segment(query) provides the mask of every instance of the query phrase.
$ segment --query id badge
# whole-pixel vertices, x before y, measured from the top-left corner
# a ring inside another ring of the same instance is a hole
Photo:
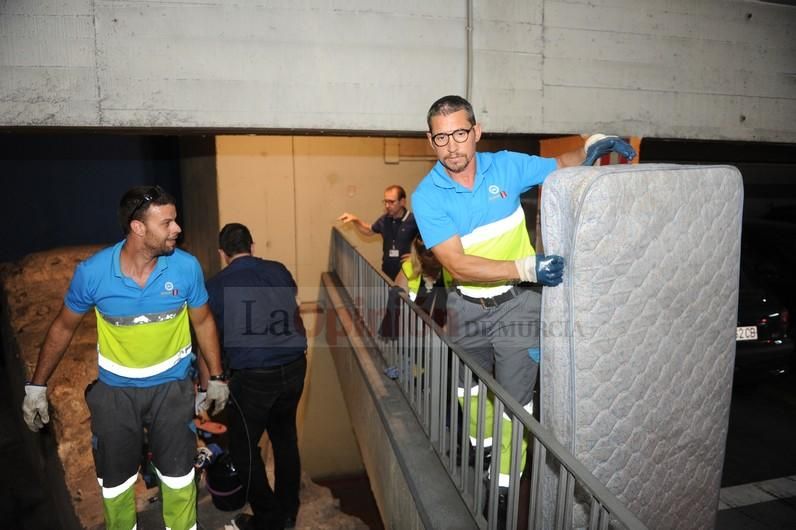
[[[391,258],[396,258],[400,257],[399,250],[393,248],[388,251],[388,256]]]

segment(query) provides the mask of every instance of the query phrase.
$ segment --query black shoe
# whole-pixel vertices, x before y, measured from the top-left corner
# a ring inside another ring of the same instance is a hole
[[[237,530],[254,530],[253,519],[252,515],[244,513],[240,513],[231,521],[233,528]]]
[[[508,487],[499,487],[498,496],[497,525],[498,530],[506,530],[507,516],[508,492]],[[489,512],[489,496],[487,495],[483,512],[483,516],[488,520]]]

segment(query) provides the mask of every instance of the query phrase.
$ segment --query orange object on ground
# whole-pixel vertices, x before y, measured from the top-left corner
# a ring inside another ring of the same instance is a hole
[[[208,421],[203,420],[200,418],[195,418],[194,423],[197,429],[201,430],[210,434],[217,435],[223,434],[227,431],[227,427],[223,424],[218,422]]]

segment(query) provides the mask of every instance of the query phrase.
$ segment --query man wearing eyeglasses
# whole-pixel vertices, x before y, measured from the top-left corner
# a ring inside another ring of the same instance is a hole
[[[338,219],[344,223],[353,223],[361,234],[368,236],[378,233],[382,235],[383,245],[382,271],[394,281],[401,268],[401,258],[409,253],[411,249],[411,244],[417,234],[418,230],[413,213],[406,208],[406,193],[403,187],[396,185],[391,185],[385,189],[383,202],[386,213],[380,217],[372,224],[366,223],[355,215],[347,212],[342,214]]]
[[[41,348],[33,377],[26,385],[22,412],[29,429],[39,431],[49,420],[46,382],[61,360],[84,314],[94,307],[97,325],[98,378],[86,390],[86,401],[91,413],[92,444],[96,470],[102,493],[107,529],[130,529],[136,526],[135,488],[144,440],[144,430],[160,482],[165,527],[177,529],[196,528],[196,492],[193,463],[196,452],[196,437],[191,428],[194,411],[194,389],[190,374],[194,356],[190,327],[191,323],[208,370],[200,384],[207,388],[207,398],[217,413],[225,406],[229,393],[222,371],[217,330],[209,305],[201,268],[195,257],[176,247],[180,232],[174,198],[157,186],[132,188],[121,199],[118,212],[125,239],[101,251],[77,265],[62,308],[50,327]]]
[[[587,150],[579,149],[550,159],[513,152],[477,153],[476,146],[482,133],[470,103],[460,96],[446,96],[433,103],[427,114],[428,139],[439,161],[420,183],[412,197],[420,232],[424,241],[456,281],[456,288],[448,297],[449,332],[452,340],[471,355],[521,404],[532,413],[532,396],[537,377],[539,358],[539,317],[541,298],[539,292],[517,285],[524,281],[553,287],[562,281],[564,262],[560,256],[537,256],[530,242],[519,194],[541,183],[557,168],[592,163],[600,156],[614,150],[630,159],[636,154],[629,145],[616,137],[594,136],[587,141]],[[501,450],[499,483],[502,488],[509,485],[509,453],[505,445]],[[491,439],[492,420],[488,418],[486,438]],[[475,386],[469,391],[472,397],[479,387]]]

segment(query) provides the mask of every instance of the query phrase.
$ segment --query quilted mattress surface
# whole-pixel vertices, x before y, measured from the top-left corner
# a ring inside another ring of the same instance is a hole
[[[728,424],[735,346],[743,188],[739,170],[726,166],[685,166],[652,164],[569,168],[555,172],[546,180],[542,194],[542,230],[545,253],[563,255],[567,261],[563,284],[543,290],[541,387],[541,418],[543,423],[626,507],[651,529],[705,529],[714,527]],[[555,478],[545,479],[543,505],[549,508],[555,498]],[[585,509],[577,494],[572,525],[583,526]]]

